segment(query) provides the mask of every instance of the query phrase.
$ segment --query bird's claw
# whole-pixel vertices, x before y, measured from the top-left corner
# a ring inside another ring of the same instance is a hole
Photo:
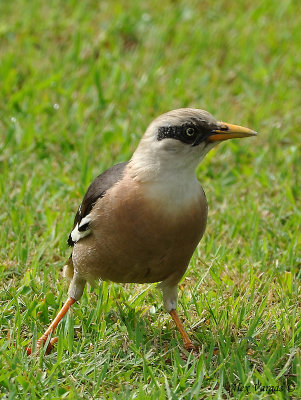
[[[198,349],[198,347],[194,346],[191,342],[189,343],[185,343],[184,346],[185,350],[189,351],[190,352],[196,352]]]
[[[53,348],[53,345],[58,341],[58,337],[54,337],[56,338],[52,338],[48,344],[47,349],[46,347],[45,353],[46,355],[50,354]],[[36,351],[37,353],[41,350],[39,349],[43,348],[43,347],[47,340],[47,338],[41,337],[37,342],[37,346]],[[31,348],[27,348],[26,351],[27,355],[31,355],[32,354],[32,350]]]

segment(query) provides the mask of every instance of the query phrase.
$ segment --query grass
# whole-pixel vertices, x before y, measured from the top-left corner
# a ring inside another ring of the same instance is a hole
[[[278,3],[267,1],[166,1],[158,2],[38,1],[0,1],[0,113],[1,151],[0,155],[1,229],[0,271],[1,281],[0,391],[2,398],[13,399],[166,399],[267,399],[301,398],[300,251],[301,240],[300,85],[300,16],[298,3],[287,0]],[[171,109],[186,106],[206,109],[222,120],[251,127],[261,133],[258,138],[224,143],[208,155],[196,172],[209,201],[208,230],[195,253],[181,287],[178,308],[194,342],[200,345],[199,355],[189,355],[182,350],[180,337],[162,306],[162,297],[153,285],[123,285],[104,283],[86,290],[81,301],[60,325],[58,346],[50,356],[28,357],[24,349],[40,335],[66,298],[67,284],[62,280],[61,269],[70,253],[66,241],[76,209],[90,181],[99,173],[115,163],[129,159],[148,123],[157,115]]]

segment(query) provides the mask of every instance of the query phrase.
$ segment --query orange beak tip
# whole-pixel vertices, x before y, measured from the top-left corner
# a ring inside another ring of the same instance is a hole
[[[221,141],[229,139],[237,138],[241,138],[253,136],[257,136],[257,132],[248,128],[243,127],[241,126],[220,122],[220,129],[215,130],[213,134],[209,137],[209,141],[213,142],[216,141]]]

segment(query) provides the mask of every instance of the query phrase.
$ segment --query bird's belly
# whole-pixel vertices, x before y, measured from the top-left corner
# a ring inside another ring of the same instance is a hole
[[[176,241],[168,244],[153,240],[148,243],[134,236],[128,234],[125,236],[119,234],[119,241],[112,239],[109,243],[96,240],[92,236],[85,238],[76,244],[73,253],[73,260],[76,271],[88,280],[103,279],[123,283],[142,283],[159,282],[164,280],[175,273],[181,277],[184,273],[191,257],[200,237],[196,237],[194,241],[180,244]]]
[[[75,244],[72,257],[76,271],[88,280],[95,279],[111,280],[117,282],[130,282],[145,283],[162,281],[173,275],[183,276],[193,252],[202,236],[206,225],[207,209],[206,202],[199,202],[193,207],[183,211],[178,215],[168,216],[159,208],[149,204],[138,192],[133,196],[125,196],[123,192],[122,201],[119,201],[118,196],[104,197],[93,209],[92,233]]]

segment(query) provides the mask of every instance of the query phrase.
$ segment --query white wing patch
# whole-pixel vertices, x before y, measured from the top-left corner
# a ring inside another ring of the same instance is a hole
[[[80,223],[75,226],[71,233],[71,238],[74,243],[78,242],[80,240],[90,234],[91,230],[91,228],[87,227],[87,229],[83,230],[81,230],[79,229],[85,225],[88,225],[90,222],[91,218],[90,214],[89,214],[80,221]]]

